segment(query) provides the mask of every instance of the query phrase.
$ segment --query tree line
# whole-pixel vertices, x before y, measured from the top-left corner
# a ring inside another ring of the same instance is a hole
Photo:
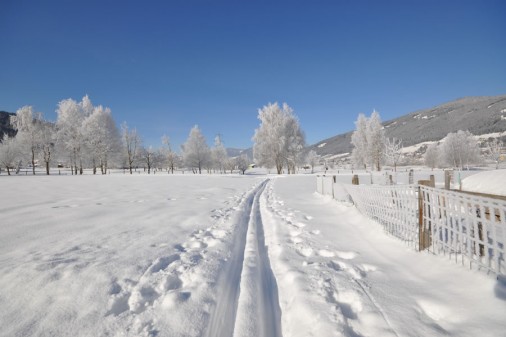
[[[125,168],[131,175],[136,167],[144,167],[149,175],[156,168],[164,168],[172,174],[177,168],[186,169],[199,174],[204,170],[224,173],[229,171],[238,170],[243,173],[250,167],[252,160],[245,154],[230,159],[220,136],[215,137],[214,146],[210,147],[197,124],[190,131],[188,138],[178,153],[172,146],[168,136],[162,136],[160,147],[144,146],[140,134],[124,122],[118,128],[113,118],[111,109],[102,105],[94,106],[87,94],[80,102],[70,98],[60,101],[57,106],[57,120],[53,122],[46,120],[41,112],[36,112],[32,106],[25,106],[17,110],[10,123],[17,132],[13,138],[6,135],[0,141],[0,164],[10,176],[12,170],[18,171],[23,166],[31,167],[33,175],[39,163],[43,163],[47,176],[51,167],[62,166],[68,167],[73,175],[82,175],[85,168],[92,169],[93,173],[107,174],[109,168]],[[303,153],[305,138],[298,121],[291,108],[285,103],[281,106],[274,102],[258,110],[259,127],[255,131],[253,153],[254,160],[257,165],[275,169],[279,172],[295,173],[297,166],[304,162]]]

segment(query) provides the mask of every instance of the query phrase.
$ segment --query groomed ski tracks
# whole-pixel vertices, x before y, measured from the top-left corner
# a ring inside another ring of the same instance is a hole
[[[271,268],[264,236],[264,232],[259,200],[269,180],[266,180],[248,195],[237,219],[237,227],[234,237],[234,245],[230,256],[218,281],[221,293],[218,294],[216,305],[211,315],[206,335],[208,337],[282,337],[281,328],[281,312],[279,304],[277,284]]]

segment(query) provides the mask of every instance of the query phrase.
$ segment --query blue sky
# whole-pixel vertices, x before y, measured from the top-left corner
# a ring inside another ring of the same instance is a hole
[[[110,107],[118,124],[124,121],[138,129],[147,144],[159,145],[162,134],[167,134],[177,148],[185,141],[192,126],[198,123],[211,145],[215,134],[221,134],[226,146],[244,148],[252,146],[251,138],[258,125],[257,110],[270,102],[288,102],[299,118],[309,144],[353,129],[358,112],[369,114],[375,107],[385,120],[461,97],[506,94],[506,1],[441,1],[437,0],[387,1],[45,1],[1,0],[0,5],[0,109],[13,112],[23,105],[32,105],[49,119],[56,120],[56,103],[65,98],[81,99],[87,93],[93,103]]]

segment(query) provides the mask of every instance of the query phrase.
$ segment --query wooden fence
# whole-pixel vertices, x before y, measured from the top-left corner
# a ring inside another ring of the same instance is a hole
[[[506,275],[505,253],[506,235],[506,201],[496,198],[486,197],[460,192],[434,188],[419,185],[420,197],[423,201],[419,212],[424,232],[428,234],[421,238],[422,248],[426,248],[436,254],[446,254],[457,262],[460,260],[463,265],[468,263],[471,268],[475,265],[493,273]]]
[[[389,186],[367,185],[351,185],[339,183],[331,176],[318,176],[317,181],[317,192],[334,197],[338,194],[337,200],[341,199],[344,190],[360,212],[383,225],[387,232],[407,242],[418,250],[427,250],[435,254],[446,255],[458,262],[500,275],[506,275],[506,200],[489,196],[479,195],[418,185],[393,185]]]

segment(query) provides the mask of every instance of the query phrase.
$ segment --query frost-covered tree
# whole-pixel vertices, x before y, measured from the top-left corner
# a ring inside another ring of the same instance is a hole
[[[440,150],[436,142],[428,146],[426,151],[424,155],[424,161],[425,165],[431,168],[432,170],[439,165]]]
[[[488,141],[487,144],[487,157],[491,160],[496,164],[495,168],[498,169],[501,161],[503,148],[504,148],[504,142],[499,139],[494,138],[494,139]]]
[[[163,136],[162,137],[162,143],[164,147],[163,147],[162,151],[169,170],[173,174],[178,162],[179,162],[179,157],[176,152],[173,151],[172,148],[169,137],[165,135]]]
[[[258,118],[261,122],[259,128],[256,129],[253,137],[254,145],[253,151],[255,160],[257,164],[268,168],[276,167],[277,173],[280,174],[286,164],[289,173],[294,173],[301,152],[302,152],[305,142],[305,138],[298,121],[291,108],[285,103],[280,107],[277,102],[273,104],[269,104],[258,111]]]
[[[379,171],[381,168],[381,164],[385,154],[385,138],[384,131],[379,113],[375,110],[374,110],[369,119],[362,114],[359,114],[356,124],[356,129],[352,135],[351,142],[353,146],[352,157],[353,162],[359,167],[363,166],[365,170],[369,164],[373,169],[374,167]]]
[[[478,143],[473,135],[468,131],[459,130],[457,133],[449,133],[442,144],[442,156],[448,165],[461,169],[470,164],[479,162],[479,157],[480,151],[478,145]]]
[[[32,171],[35,176],[35,167],[38,156],[41,149],[42,133],[44,130],[42,126],[43,122],[42,114],[34,111],[32,106],[25,106],[17,110],[16,115],[11,117],[11,123],[17,131],[18,150],[22,153],[27,155],[32,166]]]
[[[289,173],[296,174],[296,167],[301,165],[303,161],[303,151],[305,144],[305,136],[300,127],[298,119],[294,115],[290,116],[287,116],[285,127],[285,145],[287,172]]]
[[[372,167],[376,167],[377,171],[381,171],[381,163],[384,157],[385,142],[385,138],[383,126],[381,124],[381,119],[379,114],[375,109],[368,120],[367,135],[367,142],[369,151],[369,159]]]
[[[400,160],[402,156],[402,140],[395,138],[391,138],[393,139],[387,138],[385,140],[385,157],[387,161],[389,164],[394,166],[394,170],[396,173],[396,167]]]
[[[138,158],[141,147],[141,139],[136,129],[129,129],[129,128],[126,122],[123,122],[121,126],[122,132],[122,137],[127,163],[129,170],[130,174],[134,173],[133,172],[133,168],[134,164]]]
[[[106,174],[108,169],[109,163],[114,156],[121,151],[121,138],[115,122],[112,116],[111,109],[100,106],[94,107],[92,111],[83,122],[82,128],[85,141],[93,170],[93,174],[96,174],[97,167],[100,167],[102,174]]]
[[[16,138],[9,138],[6,133],[0,143],[0,165],[5,167],[8,175],[11,175],[10,170],[16,166],[19,160],[20,154],[19,147],[19,143]]]
[[[314,173],[314,166],[318,163],[320,158],[314,150],[310,150],[312,151],[309,151],[306,157],[306,161],[311,167],[311,173]]]
[[[368,139],[367,135],[368,127],[368,121],[367,117],[363,114],[359,114],[356,123],[355,121],[356,129],[352,135],[351,139],[351,143],[353,146],[352,155],[352,159],[354,163],[358,167],[363,167],[365,170],[369,161],[368,156]]]
[[[214,143],[214,147],[211,150],[211,155],[214,168],[221,172],[219,173],[224,172],[225,168],[225,164],[228,158],[226,150],[221,140],[221,139],[220,135],[216,135]]]
[[[94,111],[95,108],[94,107],[88,95],[85,95],[82,99],[82,100],[79,104],[80,107],[84,116],[87,117],[91,115]]]
[[[234,169],[235,169],[236,165],[236,159],[238,158],[227,158],[226,162],[225,163],[225,169],[231,172],[229,173],[232,174]],[[249,161],[249,158],[248,159]]]
[[[39,154],[40,158],[44,163],[46,174],[49,175],[50,173],[50,165],[53,159],[56,146],[57,137],[56,128],[54,124],[47,121],[45,121],[40,124],[41,131],[40,136],[40,150]]]
[[[191,130],[189,136],[187,140],[182,146],[183,161],[187,166],[192,168],[193,172],[201,174],[202,168],[207,166],[210,162],[210,150],[203,135],[196,124]]]
[[[78,168],[81,175],[83,172],[83,158],[82,153],[84,138],[82,126],[85,116],[82,108],[82,104],[75,101],[69,98],[61,101],[58,103],[57,114],[57,121],[56,123],[58,131],[57,137],[58,139],[58,144],[69,153],[71,168],[73,174],[77,174]]]
[[[245,172],[249,167],[249,159],[247,155],[243,154],[242,154],[235,159],[235,163],[238,170],[240,170],[243,175],[245,174]]]

